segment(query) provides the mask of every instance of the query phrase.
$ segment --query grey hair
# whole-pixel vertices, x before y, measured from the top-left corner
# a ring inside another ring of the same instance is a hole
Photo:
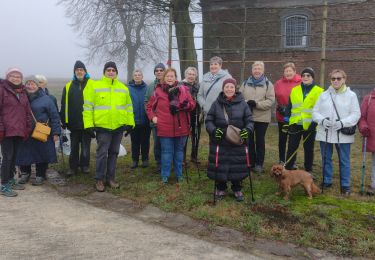
[[[196,68],[194,67],[189,67],[185,70],[184,74],[186,79],[188,71],[190,71],[190,70],[195,72],[195,73],[198,77],[198,72]]]
[[[218,64],[222,65],[223,61],[222,58],[218,57],[219,56],[215,56],[211,58],[209,62],[210,62],[210,64],[214,63],[218,63]]]
[[[264,70],[265,66],[265,65],[263,61],[256,61],[252,64],[252,68],[254,68],[256,66],[261,66]]]
[[[133,75],[137,72],[141,73],[142,77],[143,76],[143,72],[139,69],[137,69],[133,71]]]
[[[46,85],[47,83],[48,82],[46,77],[43,75],[35,75],[35,78],[40,82],[38,83],[44,82]]]

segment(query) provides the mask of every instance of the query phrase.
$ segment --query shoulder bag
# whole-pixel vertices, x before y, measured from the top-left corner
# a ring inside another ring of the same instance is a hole
[[[35,123],[35,127],[31,135],[31,137],[39,141],[43,142],[47,142],[49,136],[51,132],[51,128],[48,125],[48,119],[46,123],[44,123],[38,122],[35,117],[32,111],[31,112],[31,113]]]
[[[242,145],[244,141],[243,140],[240,135],[240,131],[241,131],[239,128],[229,124],[229,120],[228,115],[226,111],[225,106],[223,106],[224,115],[226,122],[227,120],[228,126],[226,132],[225,139],[230,143],[236,145]]]
[[[347,135],[354,135],[356,131],[356,125],[353,126],[347,127],[345,127],[341,128],[340,131],[342,134]],[[339,115],[334,101],[330,92],[330,96],[336,113],[338,120],[340,120],[340,116]]]

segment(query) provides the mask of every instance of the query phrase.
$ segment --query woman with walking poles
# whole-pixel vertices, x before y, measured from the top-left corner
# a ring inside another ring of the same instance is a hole
[[[375,88],[371,93],[365,96],[363,100],[360,108],[361,112],[361,117],[358,126],[359,126],[359,130],[363,137],[364,141],[364,153],[368,152],[372,152],[372,162],[371,179],[371,183],[368,188],[367,194],[373,196],[375,193],[375,116],[370,116],[375,114]],[[362,181],[362,185],[364,185],[364,178]]]
[[[241,190],[241,181],[247,177],[249,173],[246,156],[248,155],[246,148],[247,140],[254,129],[251,112],[249,107],[245,101],[243,95],[238,91],[236,79],[231,78],[225,80],[222,85],[222,91],[212,105],[208,113],[205,121],[206,129],[210,137],[209,146],[208,169],[208,178],[215,180],[215,201],[225,198],[228,180],[232,183],[232,189],[235,199],[240,202],[244,200],[244,196]],[[236,126],[240,131],[240,136],[244,143],[239,145],[231,143],[226,136],[229,132],[229,126]]]
[[[335,69],[329,74],[331,83],[327,90],[320,95],[313,109],[313,119],[318,125],[317,129],[316,140],[320,142],[320,150],[321,150],[323,174],[322,189],[332,187],[332,161],[333,145],[335,145],[339,160],[340,190],[343,196],[350,196],[350,151],[351,145],[354,141],[355,128],[360,116],[360,110],[357,96],[346,84],[346,73],[340,69]]]

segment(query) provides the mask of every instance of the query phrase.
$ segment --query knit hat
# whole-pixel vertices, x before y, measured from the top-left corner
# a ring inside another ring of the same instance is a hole
[[[34,75],[30,75],[30,76],[25,77],[24,81],[26,85],[26,82],[30,81],[34,81],[38,87],[39,85],[39,81]]]
[[[229,78],[225,80],[224,81],[222,87],[224,90],[224,87],[226,84],[231,83],[235,86],[236,90],[238,89],[236,80],[233,78]]]
[[[301,73],[301,77],[304,73],[307,73],[311,75],[312,77],[313,79],[315,75],[315,74],[313,69],[310,67],[306,67],[308,68],[304,68]]]
[[[73,73],[75,73],[76,69],[81,68],[87,73],[87,70],[83,62],[79,60],[78,60],[75,62],[74,69]]]
[[[117,66],[116,66],[115,62],[111,61],[110,61],[106,63],[105,63],[103,71],[103,75],[105,72],[105,70],[109,69],[107,68],[111,68],[115,69],[116,73],[118,74]]]
[[[6,71],[6,79],[9,79],[10,74],[17,73],[22,76],[20,77],[23,78],[23,75],[21,71],[19,71],[21,70],[15,67],[11,68],[7,68],[9,69]]]
[[[154,68],[154,74],[156,70],[156,69],[160,69],[165,70],[165,65],[162,63],[158,63]]]

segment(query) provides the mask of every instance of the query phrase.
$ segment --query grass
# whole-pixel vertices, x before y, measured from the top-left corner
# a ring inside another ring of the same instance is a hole
[[[348,198],[342,198],[339,192],[338,165],[337,154],[333,157],[334,171],[334,178],[333,187],[311,200],[307,199],[302,188],[298,187],[293,190],[288,202],[275,195],[277,188],[275,181],[267,174],[273,163],[278,163],[277,132],[277,126],[270,126],[267,132],[266,141],[266,160],[264,166],[267,170],[265,175],[253,175],[256,205],[250,204],[249,179],[243,182],[243,189],[246,199],[244,203],[238,203],[230,195],[213,207],[212,201],[213,182],[207,178],[205,169],[208,149],[208,139],[204,130],[200,145],[199,156],[202,163],[199,172],[194,165],[188,165],[189,184],[185,181],[181,186],[175,186],[172,173],[170,185],[162,186],[160,182],[160,176],[154,173],[156,169],[156,163],[151,159],[151,166],[146,169],[139,168],[130,171],[131,154],[118,159],[117,172],[117,179],[121,185],[120,189],[109,191],[116,195],[128,198],[140,203],[150,203],[166,211],[182,213],[196,219],[207,221],[212,225],[220,225],[230,227],[260,237],[291,242],[299,245],[327,250],[341,256],[359,256],[375,258],[375,197],[359,196],[362,157],[361,148],[361,139],[358,134],[351,150],[351,181],[352,195]],[[320,176],[321,164],[319,145],[315,142],[314,172]],[[85,176],[79,175],[70,180],[75,183],[94,184],[93,176]],[[371,161],[367,159],[367,174],[365,183],[370,184]],[[298,165],[303,166],[303,152],[301,148],[298,153]],[[95,171],[94,146],[92,147],[91,172]],[[130,151],[130,139],[126,138],[122,140],[128,152]],[[149,157],[153,159],[151,148]],[[322,182],[319,178],[317,183]]]

